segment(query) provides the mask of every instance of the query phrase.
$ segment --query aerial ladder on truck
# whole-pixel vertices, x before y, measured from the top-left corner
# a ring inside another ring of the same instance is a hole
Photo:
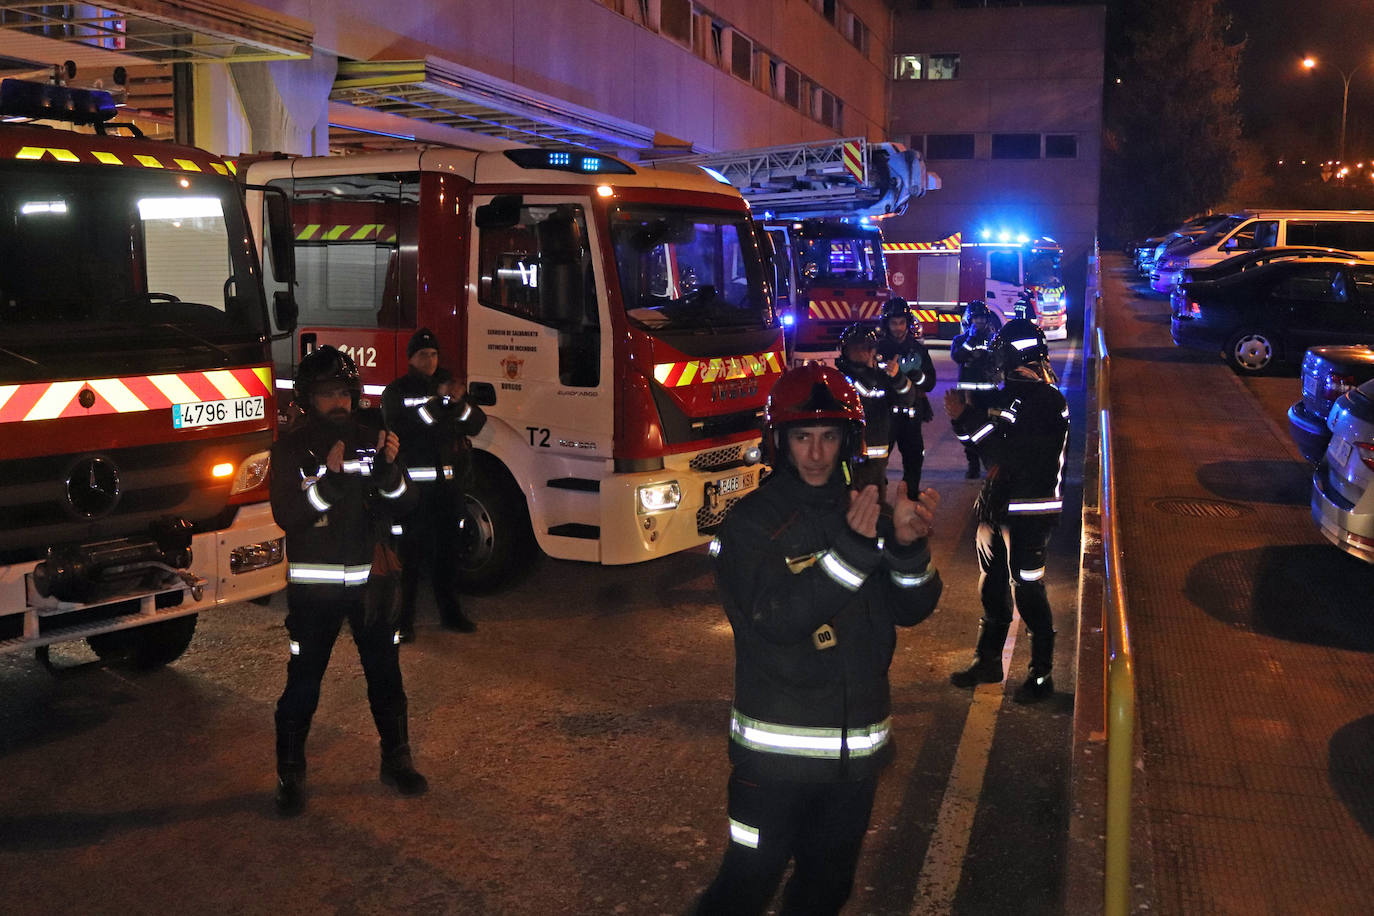
[[[929,171],[920,154],[896,142],[872,142],[862,137],[847,138],[672,158],[671,162],[705,167],[741,191],[774,244],[778,306],[787,334],[789,363],[832,356],[842,329],[855,321],[877,319],[890,294],[877,219],[903,214],[911,198],[942,187],[939,176]]]

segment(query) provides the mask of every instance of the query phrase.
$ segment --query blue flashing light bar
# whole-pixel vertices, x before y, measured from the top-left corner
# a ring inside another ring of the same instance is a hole
[[[0,115],[11,118],[59,120],[82,125],[101,124],[116,116],[116,106],[110,93],[100,90],[87,90],[5,78],[0,84]]]
[[[627,164],[611,156],[581,151],[555,150],[529,148],[504,151],[504,155],[519,167],[526,169],[545,169],[584,174],[635,174],[635,170]]]

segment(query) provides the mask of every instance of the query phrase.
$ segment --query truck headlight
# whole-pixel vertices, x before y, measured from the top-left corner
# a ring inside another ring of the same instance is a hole
[[[668,482],[641,486],[637,488],[638,513],[642,514],[674,510],[679,505],[681,498],[681,489],[677,481]]]

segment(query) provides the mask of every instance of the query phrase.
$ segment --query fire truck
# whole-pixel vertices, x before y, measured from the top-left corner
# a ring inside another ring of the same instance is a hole
[[[441,364],[462,381],[489,418],[473,445],[475,478],[466,482],[468,543],[456,563],[467,588],[495,589],[530,558],[529,536],[550,557],[610,564],[640,562],[706,543],[731,506],[760,483],[759,433],[767,394],[784,367],[783,332],[768,289],[766,240],[738,192],[695,167],[627,162],[591,151],[512,146],[481,151],[456,148],[255,162],[245,169],[249,182],[281,189],[291,201],[301,327],[274,355],[280,373],[314,348],[328,343],[351,354],[361,369],[365,400],[375,408],[385,385],[407,371],[406,344],[417,328],[429,327],[440,339]]]
[[[777,299],[784,324],[788,329],[789,359],[792,364],[834,356],[842,329],[858,320],[877,320],[890,293],[878,219],[903,213],[912,197],[940,187],[939,176],[927,171],[921,155],[896,142],[873,143],[858,137],[674,158],[674,162],[694,164],[710,168],[739,188],[769,232],[775,255]]]
[[[268,309],[239,189],[226,162],[199,149],[112,135],[115,107],[107,93],[7,80],[0,84],[0,108],[6,120],[61,121],[70,127],[0,123],[0,254],[5,264],[0,294],[0,651],[31,649],[46,663],[50,643],[84,638],[101,659],[119,656],[143,668],[175,660],[190,643],[199,612],[224,604],[268,595],[284,587],[283,538],[268,505],[269,450],[276,429]],[[278,322],[292,323],[289,289],[277,302]],[[282,276],[290,280],[289,245],[280,255]],[[284,201],[273,209],[285,227]]]
[[[983,230],[976,241],[964,241],[961,232],[933,242],[885,242],[883,246],[892,291],[910,302],[928,338],[949,340],[957,335],[964,306],[970,301],[981,298],[1005,320],[1015,317],[1030,317],[1043,329],[1048,339],[1067,338],[1065,287],[1062,278],[1062,248],[1052,239]]]

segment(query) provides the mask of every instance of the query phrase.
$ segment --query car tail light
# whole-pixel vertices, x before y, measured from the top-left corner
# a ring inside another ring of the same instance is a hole
[[[1356,385],[1357,381],[1353,375],[1343,374],[1332,374],[1320,380],[1318,392],[1319,397],[1329,402],[1333,402]]]
[[[1201,312],[1200,303],[1195,300],[1187,302],[1187,314],[1193,317],[1200,317]]]
[[[1373,471],[1374,469],[1374,442],[1356,442],[1355,444],[1362,462]]]

